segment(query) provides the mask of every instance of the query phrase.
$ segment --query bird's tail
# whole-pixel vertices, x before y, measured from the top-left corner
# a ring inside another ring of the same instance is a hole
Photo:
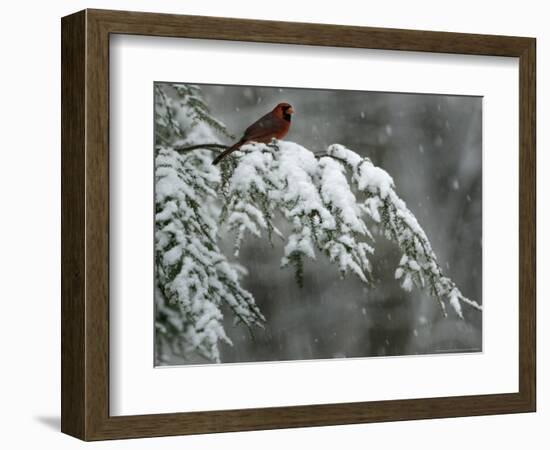
[[[221,153],[213,160],[212,164],[216,165],[217,164],[223,159],[227,156],[240,148],[245,142],[244,140],[240,140],[232,146],[225,150]]]

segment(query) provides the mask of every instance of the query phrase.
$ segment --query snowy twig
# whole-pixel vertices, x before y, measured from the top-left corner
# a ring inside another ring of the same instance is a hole
[[[170,145],[170,142],[164,137],[159,133],[157,131],[155,135],[156,139],[161,140],[164,145]]]

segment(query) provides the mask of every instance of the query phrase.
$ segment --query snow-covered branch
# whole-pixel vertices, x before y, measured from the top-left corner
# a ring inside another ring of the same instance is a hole
[[[173,329],[157,325],[157,330],[162,336],[176,330],[181,338],[177,340],[180,354],[196,351],[210,359],[219,361],[218,341],[230,342],[222,326],[223,317],[221,308],[224,304],[230,308],[238,320],[247,326],[261,325],[264,319],[251,294],[240,286],[239,277],[243,270],[226,259],[217,244],[216,210],[212,210],[219,178],[217,170],[212,168],[210,156],[204,151],[197,151],[183,156],[169,148],[161,148],[156,158],[156,246],[157,288],[156,303],[158,312]]]
[[[358,191],[364,195],[361,206],[365,213],[375,222],[381,225],[386,238],[396,243],[403,254],[398,267],[395,272],[395,278],[401,281],[401,286],[409,292],[414,284],[422,288],[428,288],[432,296],[438,300],[445,314],[445,300],[451,305],[459,317],[463,317],[461,303],[467,304],[481,311],[481,306],[475,301],[469,299],[463,295],[452,280],[444,276],[438,263],[437,258],[425,233],[412,213],[407,207],[405,203],[396,193],[394,182],[387,172],[373,165],[369,158],[362,158],[356,153],[340,145],[335,144],[328,148],[327,155],[341,161],[350,169],[352,179]]]
[[[265,320],[251,294],[240,285],[240,279],[247,273],[245,268],[228,260],[218,246],[218,223],[219,211],[217,190],[220,183],[220,171],[213,166],[210,148],[225,147],[218,138],[219,133],[228,135],[223,124],[211,116],[199,96],[200,89],[191,85],[155,85],[156,94],[155,205],[155,258],[156,272],[155,313],[157,360],[162,360],[163,354],[170,352],[186,359],[197,353],[208,360],[220,361],[220,342],[231,343],[223,327],[224,308],[230,309],[237,321],[250,328],[256,325],[261,326]],[[167,95],[165,89],[172,89],[172,96]],[[207,146],[196,142],[210,142]]]
[[[368,222],[378,224],[386,238],[396,243],[403,255],[395,274],[403,289],[410,291],[414,285],[427,289],[439,303],[446,315],[446,305],[450,304],[458,316],[463,317],[461,303],[481,310],[478,303],[464,296],[453,281],[444,276],[426,235],[413,214],[396,192],[393,180],[387,172],[373,165],[371,161],[338,144],[330,145],[325,154],[317,155],[295,143],[279,141],[271,144],[248,144],[233,158],[225,163],[222,190],[225,198],[222,218],[236,234],[235,251],[237,255],[241,244],[247,233],[257,236],[265,229],[270,237],[275,233],[282,236],[273,219],[278,215],[286,219],[292,231],[285,238],[286,244],[281,263],[283,267],[291,265],[295,267],[298,282],[302,282],[303,266],[305,258],[316,259],[316,251],[323,253],[335,264],[342,276],[352,273],[365,283],[370,284],[374,238],[368,226]]]

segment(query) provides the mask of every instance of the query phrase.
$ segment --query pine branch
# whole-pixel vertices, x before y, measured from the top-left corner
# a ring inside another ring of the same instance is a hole
[[[217,197],[217,188],[219,184],[219,171],[211,163],[211,158],[203,153],[197,152],[191,155],[181,155],[170,148],[160,147],[156,159],[156,199],[155,255],[158,287],[156,294],[157,304],[157,319],[170,324],[166,331],[172,348],[183,348],[182,354],[193,352],[204,355],[214,361],[220,361],[219,343],[232,344],[223,327],[222,305],[227,305],[238,319],[247,327],[261,326],[265,319],[255,303],[253,296],[239,284],[240,274],[223,254],[217,243],[217,224],[210,210]]]
[[[410,291],[413,285],[428,289],[446,316],[446,303],[450,304],[458,316],[462,317],[461,302],[481,311],[481,305],[463,296],[453,281],[444,276],[427,237],[414,216],[396,192],[392,178],[383,170],[373,165],[371,161],[342,146],[332,145],[324,152],[314,153],[294,143],[280,141],[269,144],[248,144],[241,153],[236,154],[228,166],[229,173],[224,181],[225,198],[223,218],[229,229],[236,232],[235,249],[236,255],[247,233],[260,238],[262,230],[270,231],[276,229],[273,219],[277,211],[293,227],[288,236],[281,265],[294,267],[298,283],[302,284],[305,259],[316,259],[316,250],[325,254],[337,267],[342,277],[351,272],[367,285],[371,284],[370,274],[372,267],[370,259],[375,250],[366,242],[374,240],[365,220],[369,219],[381,225],[383,234],[401,249],[403,256],[395,274],[403,289]],[[351,178],[353,189],[348,183],[347,174]]]
[[[266,321],[252,295],[241,286],[240,281],[246,270],[228,261],[219,247],[216,215],[220,174],[219,169],[211,164],[210,152],[218,152],[228,148],[218,140],[219,132],[231,137],[223,124],[211,115],[198,87],[184,84],[163,83],[155,85],[155,222],[155,261],[157,286],[155,293],[155,332],[157,361],[165,361],[164,356],[178,355],[186,359],[194,354],[215,362],[221,362],[221,343],[232,344],[224,329],[223,305],[253,334],[252,327],[261,326]],[[197,145],[194,136],[202,136],[207,143]],[[175,142],[183,144],[176,147]]]
[[[459,317],[463,318],[461,303],[481,311],[482,307],[479,303],[464,296],[453,281],[444,275],[425,233],[412,213],[407,207],[404,201],[397,195],[392,178],[383,170],[373,165],[369,158],[362,158],[354,152],[338,144],[332,144],[327,150],[328,155],[334,158],[339,158],[352,171],[352,178],[358,190],[362,191],[366,196],[363,206],[368,215],[376,222],[381,224],[387,238],[395,242],[403,253],[399,266],[395,272],[395,278],[402,281],[402,288],[410,292],[413,284],[424,289],[426,279],[430,283],[431,293],[441,306],[444,315],[446,315],[445,300],[451,305]]]

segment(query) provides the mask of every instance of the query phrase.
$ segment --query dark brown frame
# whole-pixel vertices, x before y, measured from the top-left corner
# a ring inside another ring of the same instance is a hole
[[[536,178],[536,142],[535,106],[536,40],[531,38],[280,22],[98,10],[87,10],[62,18],[62,371],[62,431],[85,440],[111,439],[328,425],[525,412],[536,411]],[[109,416],[109,51],[109,36],[114,33],[127,34],[360,48],[518,57],[520,77],[520,135],[519,146],[520,168],[519,237],[520,241],[519,282],[519,392],[487,395],[295,406],[237,410],[128,416]]]

